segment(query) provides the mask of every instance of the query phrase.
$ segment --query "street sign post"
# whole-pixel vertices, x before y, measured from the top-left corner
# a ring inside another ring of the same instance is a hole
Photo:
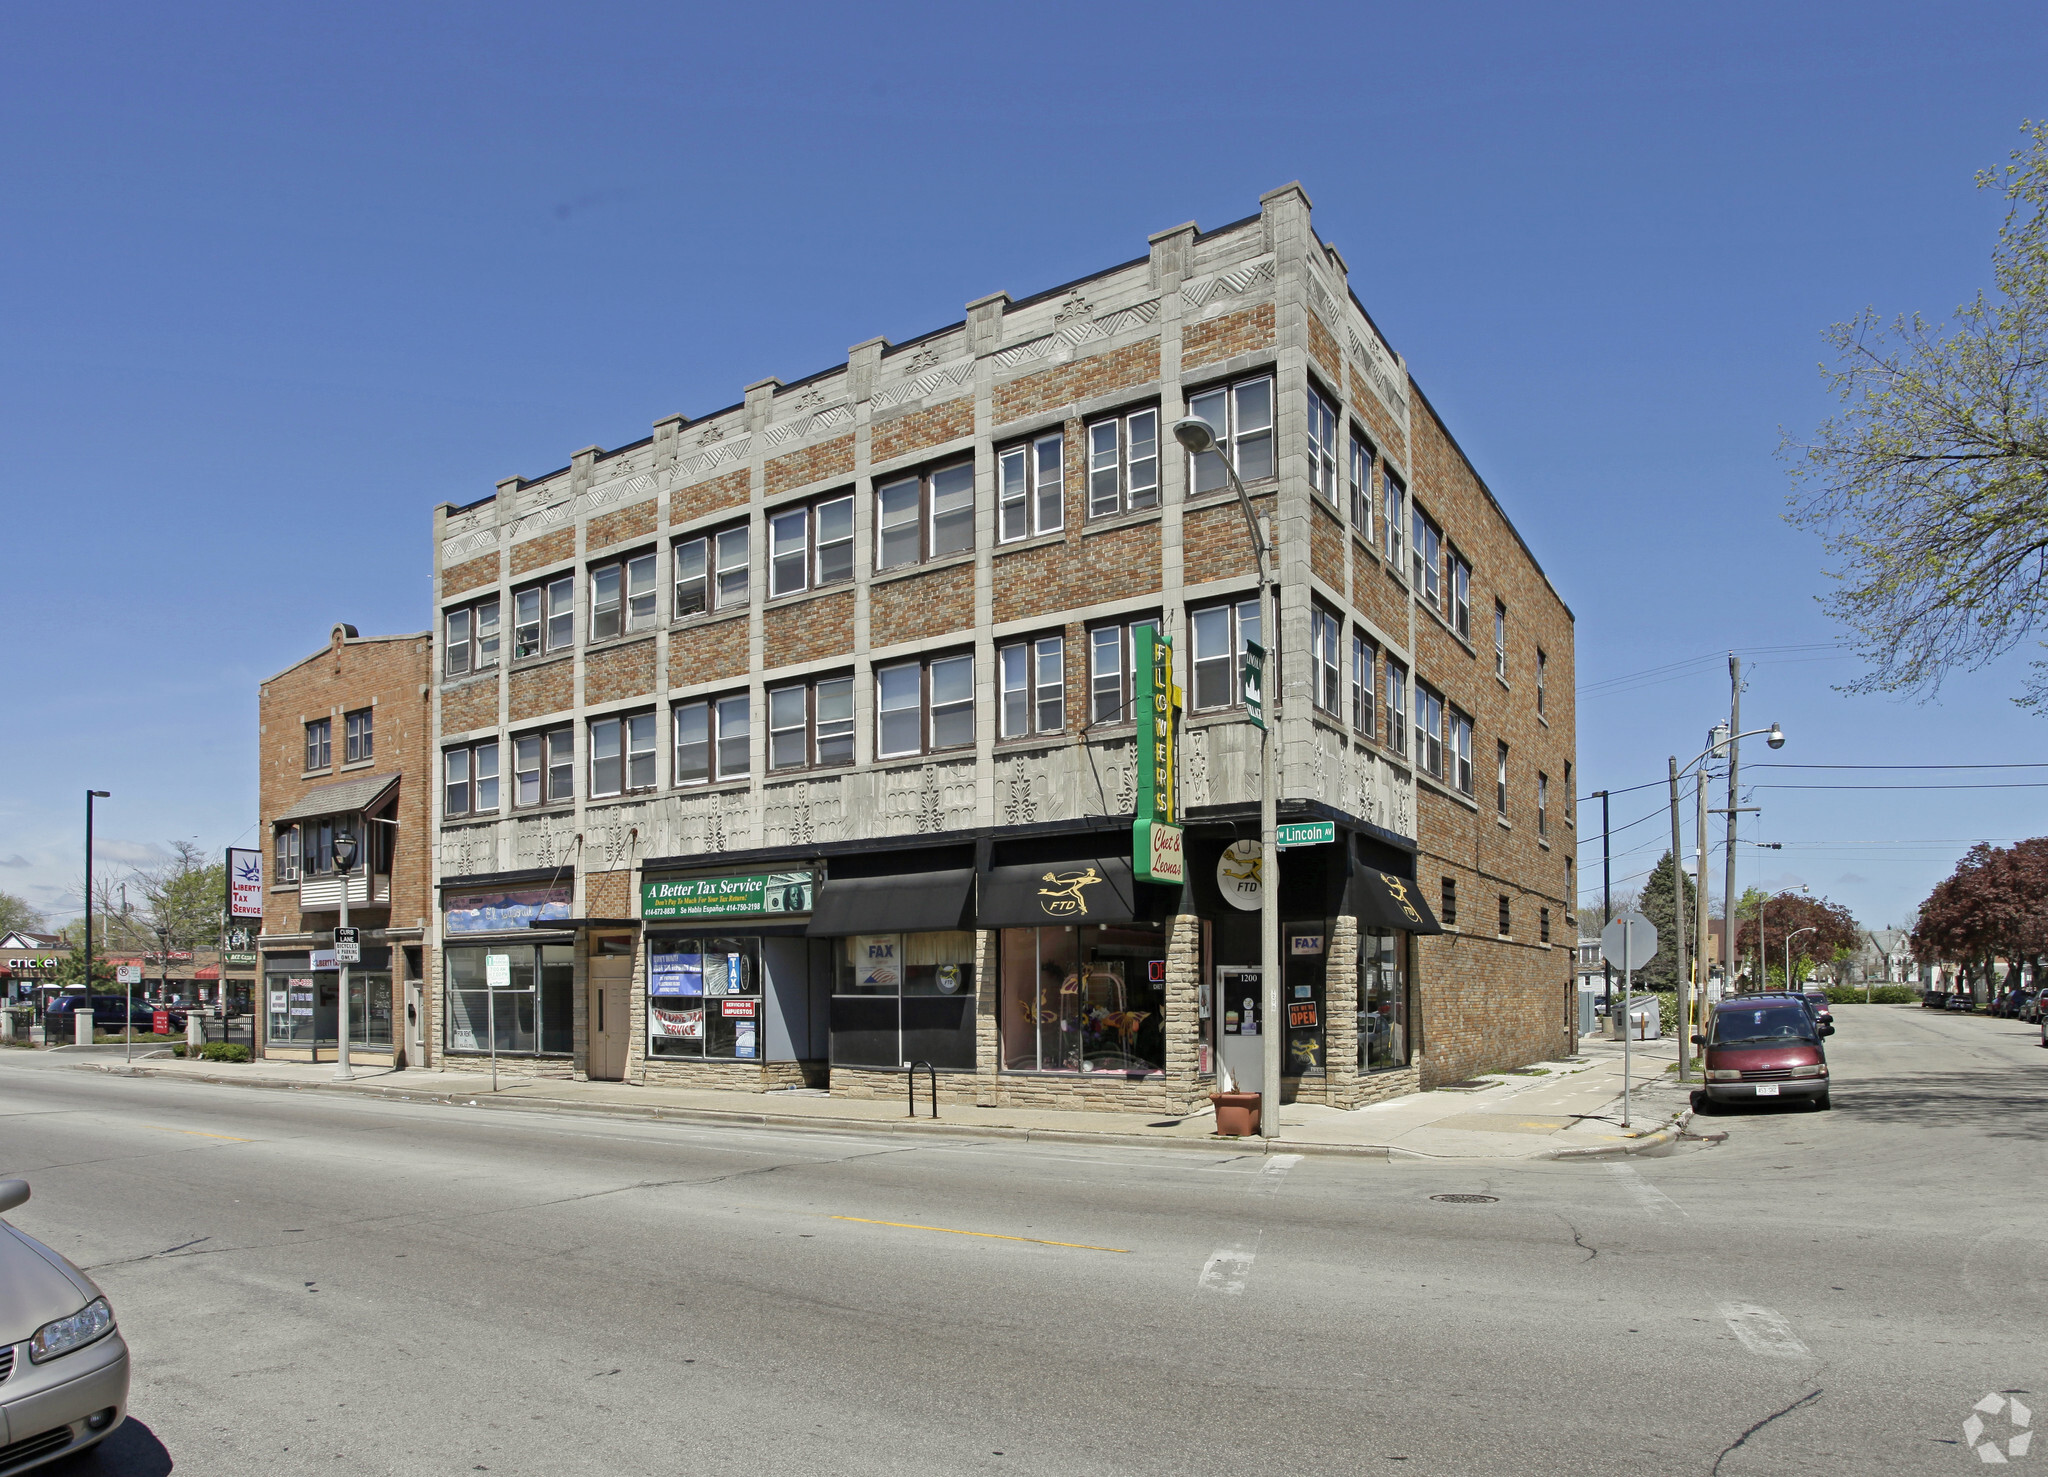
[[[1631,1128],[1630,1054],[1633,1028],[1632,1015],[1632,971],[1637,963],[1647,963],[1657,952],[1658,936],[1654,925],[1640,912],[1630,910],[1615,917],[1602,932],[1602,955],[1609,963],[1619,965],[1624,972],[1624,996],[1622,1020],[1624,1049],[1623,1129]]]
[[[1264,648],[1256,642],[1247,642],[1241,677],[1244,699],[1249,720],[1261,728],[1265,728],[1263,697],[1263,668],[1265,656]]]
[[[1276,829],[1276,845],[1282,848],[1333,843],[1336,839],[1334,821],[1313,821],[1309,822],[1281,824]]]

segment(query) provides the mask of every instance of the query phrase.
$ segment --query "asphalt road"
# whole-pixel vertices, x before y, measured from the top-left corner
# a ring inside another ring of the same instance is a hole
[[[1398,1163],[687,1126],[413,1105],[100,1076],[42,1054],[0,1053],[0,1176],[27,1175],[36,1196],[11,1218],[91,1270],[110,1294],[136,1358],[130,1426],[72,1473],[754,1474],[1919,1473],[1981,1469],[1963,1431],[1973,1404],[1996,1391],[2048,1408],[2047,1053],[2020,1024],[1883,1007],[1839,1011],[1833,1112],[1742,1112],[1707,1121],[1725,1144],[1618,1163]]]

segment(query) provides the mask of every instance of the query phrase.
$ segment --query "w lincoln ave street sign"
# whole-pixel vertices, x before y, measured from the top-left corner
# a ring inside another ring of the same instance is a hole
[[[1281,824],[1276,829],[1276,844],[1281,848],[1332,843],[1335,839],[1334,821],[1313,821]]]

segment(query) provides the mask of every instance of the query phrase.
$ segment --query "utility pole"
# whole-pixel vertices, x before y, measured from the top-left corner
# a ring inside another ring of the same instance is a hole
[[[1603,928],[1613,921],[1611,889],[1611,867],[1609,841],[1609,791],[1603,790],[1595,793],[1601,799],[1603,816],[1602,832],[1603,910]],[[1611,1026],[1612,1020],[1612,966],[1603,955],[1603,1003],[1607,1009]]]
[[[1707,778],[1704,765],[1695,774],[1696,808],[1696,870],[1697,874],[1695,959],[1698,975],[1695,1019],[1704,1025],[1710,938],[1709,920],[1710,916],[1709,886],[1706,880],[1708,869],[1708,831]],[[1692,1049],[1689,1038],[1681,1042],[1682,1049],[1688,1052]]]
[[[1684,890],[1686,876],[1682,864],[1679,770],[1675,754],[1668,759],[1672,866],[1674,891],[1672,925],[1676,970],[1675,987],[1678,993],[1678,1031],[1680,1052],[1677,1077],[1681,1083],[1690,1082],[1690,1040],[1692,1019],[1688,962],[1688,936]]]
[[[1731,708],[1729,728],[1724,891],[1724,989],[1732,989],[1735,976],[1735,945],[1737,926],[1736,856],[1739,792],[1738,784],[1740,719],[1741,665],[1739,657],[1731,651],[1729,658],[1731,689]]]

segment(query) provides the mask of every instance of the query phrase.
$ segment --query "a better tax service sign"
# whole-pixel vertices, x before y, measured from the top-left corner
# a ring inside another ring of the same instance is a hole
[[[645,879],[642,885],[642,917],[647,920],[679,919],[809,913],[812,905],[813,872],[807,871],[717,877]]]

